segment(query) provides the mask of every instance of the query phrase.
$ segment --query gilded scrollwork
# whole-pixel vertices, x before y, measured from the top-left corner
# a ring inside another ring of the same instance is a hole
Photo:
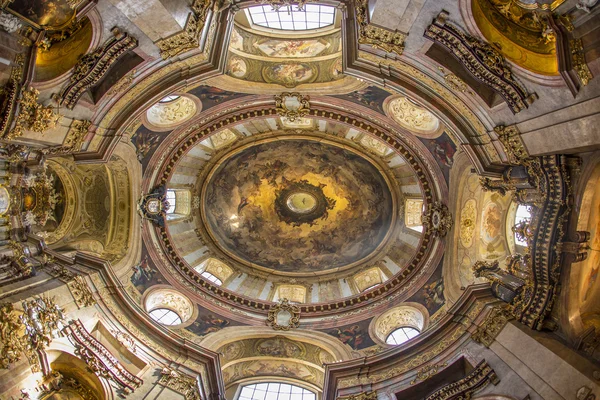
[[[302,95],[297,92],[289,93],[291,92],[284,92],[279,95],[274,95],[276,109],[277,113],[282,117],[287,119],[288,121],[293,122],[300,118],[302,118],[310,112],[310,97]]]
[[[343,396],[337,397],[337,400],[377,400],[377,391],[367,391],[356,394],[355,394],[347,396]]]
[[[53,299],[46,297],[42,297],[24,301],[22,302],[23,313],[18,313],[10,303],[0,304],[0,368],[8,368],[10,364],[18,362],[24,354],[29,361],[33,373],[41,370],[38,352],[43,351],[51,342],[62,325],[64,318],[62,309],[56,305]]]
[[[447,206],[439,202],[435,202],[429,206],[423,214],[422,218],[423,226],[431,232],[434,236],[443,237],[449,232],[453,225],[453,218]]]
[[[95,300],[89,287],[85,280],[82,276],[75,276],[67,285],[72,294],[74,298],[75,302],[79,308],[84,308],[96,304],[96,300]]]
[[[279,301],[280,302],[270,308],[267,317],[266,324],[276,330],[281,330],[286,331],[295,328],[299,326],[300,311],[299,307],[289,302],[289,300],[284,298]]]
[[[25,131],[31,131],[43,134],[48,130],[54,128],[62,116],[53,110],[53,106],[44,106],[38,103],[39,91],[32,87],[27,90],[22,90],[21,99],[18,100],[19,108],[14,127],[6,137],[10,140],[22,136]]]
[[[72,74],[69,81],[55,98],[59,104],[66,106],[69,109],[73,109],[77,102],[84,92],[97,83],[109,70],[117,61],[121,57],[129,51],[137,47],[138,41],[126,32],[123,32],[117,28],[112,28],[112,35],[106,42],[91,53],[85,55],[79,59],[78,63],[74,66]]]
[[[68,132],[62,145],[45,148],[41,150],[43,154],[52,155],[73,153],[80,150],[83,141],[88,132],[91,122],[87,120],[73,120]]]
[[[169,37],[160,40],[155,43],[159,49],[162,58],[166,60],[184,52],[200,47],[200,35],[204,27],[210,10],[213,3],[211,0],[195,0],[191,7],[193,12],[189,14],[185,26],[183,30]]]
[[[444,80],[449,87],[454,90],[459,92],[464,93],[471,95],[474,95],[474,93],[465,82],[454,74],[449,72],[447,74],[443,67],[437,67],[443,75]]]
[[[448,365],[447,363],[441,363],[439,364],[431,364],[424,367],[418,370],[416,377],[412,380],[411,380],[410,384],[413,385],[420,381],[424,381],[436,375],[441,367],[442,369]]]
[[[514,113],[524,110],[534,101],[535,95],[529,94],[523,85],[517,80],[505,59],[497,50],[487,43],[469,35],[456,26],[446,21],[448,14],[443,11],[425,31],[425,36],[449,49],[468,70],[478,79],[498,92],[505,100]]]
[[[18,361],[21,359],[21,355],[25,349],[25,343],[22,339],[22,336],[17,333],[23,328],[21,321],[15,312],[12,304],[8,303],[2,303],[0,307],[0,368],[8,368],[9,365]]]
[[[186,400],[201,400],[202,398],[199,391],[198,384],[195,379],[184,374],[167,367],[164,367],[161,371],[161,375],[158,383],[163,386],[167,387],[183,395]]]
[[[570,42],[572,61],[573,66],[583,86],[586,86],[593,77],[585,59],[585,53],[583,48],[583,44],[581,39],[572,39]]]
[[[403,53],[404,49],[404,44],[407,34],[402,32],[389,30],[385,28],[374,25],[369,22],[368,0],[356,0],[356,18],[358,25],[359,38],[358,41],[362,44],[367,44],[385,51],[389,53],[393,52],[400,56]]]
[[[490,383],[495,385],[500,382],[495,372],[484,359],[464,378],[442,387],[427,397],[425,400],[467,399],[471,399],[474,393],[484,388]]]
[[[510,164],[517,165],[522,165],[530,156],[521,137],[520,133],[516,125],[507,126],[499,125],[494,128],[495,133],[499,136],[497,137],[504,147]]]
[[[495,306],[489,313],[485,319],[472,335],[471,338],[475,341],[487,347],[489,347],[508,322],[514,318],[510,310],[507,306]]]

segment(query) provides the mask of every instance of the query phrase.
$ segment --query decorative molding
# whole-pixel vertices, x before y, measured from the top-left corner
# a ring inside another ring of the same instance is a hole
[[[440,202],[435,202],[429,206],[423,214],[422,219],[423,226],[430,231],[433,236],[441,237],[445,237],[452,227],[453,225],[453,219],[448,207]]]
[[[52,341],[64,318],[62,309],[55,304],[53,299],[46,297],[41,297],[22,302],[23,313],[18,316],[11,303],[5,303],[0,305],[0,357],[0,368],[7,368],[11,364],[20,360],[23,354],[28,358],[32,372],[41,372],[41,364],[39,355]],[[25,335],[17,335],[24,329]]]
[[[42,379],[37,388],[41,395],[41,398],[53,398],[53,393],[60,397],[59,393],[64,390],[73,391],[80,395],[83,400],[98,400],[98,398],[92,390],[86,386],[82,384],[76,379],[72,377],[65,377],[58,371],[52,370],[46,375]],[[24,390],[21,391],[23,394]]]
[[[403,53],[405,40],[408,34],[397,31],[393,31],[369,23],[369,17],[368,0],[357,0],[355,4],[356,10],[356,18],[358,25],[358,43],[370,45],[375,48],[378,48],[389,53],[393,52],[399,56]]]
[[[73,296],[78,308],[82,308],[94,305],[96,302],[88,285],[84,278],[81,276],[75,276],[67,285]]]
[[[82,143],[88,133],[91,122],[87,120],[73,120],[65,139],[62,145],[45,148],[41,149],[41,152],[46,155],[58,155],[78,152],[81,148]]]
[[[297,92],[284,92],[279,95],[274,96],[277,114],[291,122],[295,122],[298,118],[302,118],[310,112],[310,97],[302,95]]]
[[[21,98],[17,101],[19,108],[14,127],[6,137],[9,140],[22,136],[27,130],[43,134],[48,130],[54,128],[62,116],[54,111],[51,106],[42,106],[38,101],[39,91],[32,87],[28,90],[22,89]]]
[[[24,343],[19,336],[14,333],[17,332],[22,328],[22,323],[14,311],[13,305],[9,303],[4,303],[0,305],[0,368],[8,368],[9,365],[18,361],[21,359],[21,354],[25,348]]]
[[[133,337],[128,333],[113,329],[111,329],[110,332],[121,345],[128,349],[131,353],[136,354],[137,352],[137,346],[135,341]]]
[[[291,9],[292,6],[296,6],[298,11],[303,11],[305,4],[314,1],[312,0],[255,0],[256,3],[263,4],[267,4],[271,6],[273,11],[277,11],[281,8]]]
[[[496,306],[489,313],[485,319],[475,332],[472,334],[471,338],[475,341],[489,348],[495,339],[510,320],[514,319],[514,318],[509,309],[505,305],[504,307]]]
[[[73,109],[77,102],[84,92],[97,83],[109,70],[116,62],[121,57],[129,51],[137,47],[138,41],[127,33],[121,31],[116,27],[111,30],[113,35],[101,46],[91,53],[84,55],[74,67],[69,83],[62,89],[60,94],[56,98],[59,104],[65,106],[69,109]]]
[[[519,322],[534,329],[553,328],[554,323],[545,319],[551,310],[555,300],[560,279],[560,273],[565,255],[562,244],[572,205],[568,199],[572,196],[572,180],[577,177],[581,162],[580,158],[561,155],[557,156],[525,157],[524,153],[513,149],[507,151],[512,159],[518,161],[519,165],[506,168],[501,179],[482,178],[481,182],[484,189],[504,194],[513,190],[515,201],[530,207],[532,216],[530,221],[513,228],[514,232],[528,241],[527,253],[523,260],[524,279],[519,278],[506,273],[508,280],[525,282],[515,297],[508,292],[513,290],[504,283],[496,285],[496,295],[502,292],[509,296],[502,299],[510,301],[512,313]]]
[[[200,400],[202,399],[196,379],[188,376],[180,372],[171,369],[167,367],[164,367],[161,372],[161,376],[158,382],[158,384],[169,388],[183,395],[185,400]]]
[[[447,363],[440,364],[436,364],[428,365],[420,369],[417,373],[416,377],[412,380],[411,379],[410,385],[414,385],[419,381],[425,381],[437,374],[438,370],[447,366]]]
[[[490,382],[495,385],[500,382],[493,369],[483,360],[477,365],[471,373],[464,378],[441,388],[430,395],[424,400],[448,400],[471,399],[473,394],[487,386]]]
[[[443,67],[439,66],[437,67],[443,75],[444,80],[449,87],[454,90],[471,95],[474,95],[474,93],[466,83],[461,79],[454,74],[449,72],[447,74],[446,71]]]
[[[200,35],[206,23],[209,11],[213,2],[209,0],[195,0],[191,6],[192,12],[188,16],[184,29],[181,31],[164,39],[159,40],[154,44],[159,48],[161,56],[165,60],[173,57],[179,54],[200,47]]]
[[[571,54],[573,67],[577,73],[577,75],[583,86],[586,86],[593,77],[593,76],[586,62],[585,57],[585,53],[583,48],[583,44],[581,39],[571,39],[570,44]]]
[[[375,391],[369,391],[367,392],[363,392],[358,394],[354,394],[347,396],[345,396],[337,397],[337,400],[377,400],[377,392]]]
[[[300,309],[298,306],[289,303],[289,299],[283,298],[285,299],[280,299],[279,303],[273,306],[269,309],[266,324],[276,330],[280,330],[287,331],[293,328],[299,327]]]
[[[22,54],[16,54],[14,61],[14,66],[12,67],[10,77],[4,86],[0,90],[0,96],[2,108],[0,110],[1,119],[0,122],[0,138],[8,138],[9,133],[17,107],[17,99],[20,92],[24,74],[25,66],[25,56]]]
[[[530,157],[528,150],[527,150],[516,125],[507,126],[499,125],[494,128],[495,133],[499,136],[497,137],[504,147],[509,163],[515,165],[520,165]]]
[[[121,389],[122,393],[126,395],[131,393],[141,386],[143,382],[141,379],[127,371],[120,363],[100,342],[90,335],[83,325],[79,320],[74,320],[62,330],[65,335],[66,335],[76,348],[76,354],[87,364],[89,369],[98,376],[111,380],[118,384]]]
[[[448,48],[453,55],[458,59],[471,74],[483,83],[498,92],[505,100],[513,113],[517,113],[527,108],[536,98],[535,94],[529,94],[525,88],[514,76],[509,66],[502,55],[489,44],[467,34],[458,27],[446,21],[448,14],[442,11],[425,32],[425,37]]]
[[[135,77],[136,71],[138,70],[134,69],[122,78],[114,85],[110,88],[106,94],[108,96],[113,96],[125,91],[130,87]]]

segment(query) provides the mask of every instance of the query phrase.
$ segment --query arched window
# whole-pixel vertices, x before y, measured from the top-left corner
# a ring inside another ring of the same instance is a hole
[[[166,199],[169,204],[168,208],[166,210],[167,215],[167,219],[174,219],[184,217],[189,215],[191,207],[190,192],[189,190],[181,189],[168,189],[166,195]]]
[[[184,324],[194,320],[197,310],[192,302],[185,296],[175,290],[168,288],[159,288],[150,288],[144,295],[143,302],[145,309],[153,320],[161,324],[170,326]]]
[[[218,278],[209,272],[207,271],[205,271],[201,273],[201,275],[211,282],[215,283],[217,285],[222,285],[222,281]]]
[[[416,329],[412,327],[400,327],[390,333],[386,339],[386,343],[390,345],[398,345],[402,344],[418,335],[420,332]]]
[[[251,384],[243,386],[238,397],[238,400],[316,400],[316,394],[311,391],[295,385],[287,383],[273,382],[266,383]]]
[[[369,326],[369,334],[377,344],[384,346],[393,346],[401,344],[413,338],[425,330],[428,326],[429,316],[427,309],[422,305],[418,303],[408,302],[399,305],[387,310],[382,314],[373,318]]]
[[[175,312],[169,309],[165,308],[156,308],[149,313],[150,317],[157,322],[167,326],[174,325],[178,325],[182,323],[181,317]]]
[[[424,209],[424,203],[422,199],[409,198],[405,200],[405,223],[406,227],[418,232],[423,232],[422,216]]]
[[[247,8],[247,13],[250,19],[253,24],[267,28],[283,30],[289,30],[296,31],[322,28],[330,26],[334,24],[335,14],[335,8],[330,6],[318,5],[305,5],[303,10],[298,10],[297,6],[287,7],[282,7],[278,10],[274,10],[269,4],[264,6],[255,6]]]
[[[209,281],[218,285],[222,285],[233,274],[233,270],[227,265],[221,261],[217,259],[213,258],[208,258],[194,268],[200,275]]]
[[[176,200],[175,191],[173,190],[167,190],[167,193],[166,198],[169,204],[167,210],[166,209],[167,214],[172,214],[175,212],[176,206]]]
[[[515,216],[514,225],[517,225],[524,222],[529,223],[531,220],[531,214],[527,206],[523,205],[518,205]],[[515,244],[526,247],[528,245],[526,240],[515,233]]]

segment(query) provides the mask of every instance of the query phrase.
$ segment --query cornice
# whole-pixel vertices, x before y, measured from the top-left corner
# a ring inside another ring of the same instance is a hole
[[[156,186],[166,184],[176,167],[177,162],[188,150],[205,137],[228,126],[238,124],[245,119],[273,117],[277,115],[274,106],[265,107],[261,104],[253,103],[253,107],[243,108],[232,106],[228,110],[223,108],[187,126],[185,130],[174,134],[171,142],[161,144],[150,164],[147,173],[156,178],[144,179],[142,191],[148,191]],[[439,167],[430,160],[431,156],[424,153],[414,154],[418,147],[409,145],[405,139],[390,133],[389,127],[382,127],[380,122],[366,119],[362,116],[352,115],[350,109],[343,112],[335,108],[314,103],[309,114],[316,117],[327,119],[359,129],[378,137],[399,152],[411,166],[419,180],[426,206],[429,207],[442,196],[447,195],[447,187],[442,190],[435,183],[443,181],[438,178]],[[434,238],[429,230],[423,234],[416,254],[402,272],[375,289],[329,303],[308,304],[301,306],[302,315],[330,315],[361,308],[375,302],[384,296],[389,297],[423,268],[424,262],[428,265],[427,270],[433,271],[443,252],[444,242]],[[160,251],[167,256],[167,260],[157,263],[171,270],[167,275],[179,275],[175,278],[183,286],[190,289],[198,295],[229,307],[237,307],[253,313],[266,314],[273,303],[248,298],[232,292],[203,279],[180,257],[172,244],[167,230],[163,228],[152,228],[159,239]],[[149,224],[144,224],[144,240],[152,240],[148,234]],[[434,241],[439,241],[437,246],[433,246]]]
[[[405,376],[413,371],[415,375],[420,367],[432,361],[439,362],[449,358],[458,346],[470,337],[471,333],[492,309],[491,305],[499,302],[493,295],[488,284],[479,284],[469,286],[458,300],[434,326],[404,345],[397,346],[372,356],[326,365],[323,399],[330,400],[349,393],[355,393],[358,388],[364,389],[377,390],[388,385],[390,381],[401,375]]]
[[[219,358],[218,354],[197,345],[163,326],[152,321],[148,315],[130,296],[113,271],[110,263],[94,256],[78,252],[73,260],[45,247],[44,242],[38,239],[38,245],[59,264],[75,272],[90,275],[98,303],[106,314],[113,316],[115,321],[119,322],[126,331],[142,343],[170,361],[177,363],[183,358],[182,366],[201,375],[204,388],[208,399],[215,400],[223,400],[224,389]]]
[[[342,40],[344,44],[344,74],[371,82],[381,86],[393,88],[397,92],[416,96],[432,106],[467,152],[480,173],[496,175],[501,171],[501,161],[492,136],[488,136],[487,126],[476,113],[482,110],[472,111],[473,105],[468,105],[428,73],[406,63],[405,56],[391,56],[383,50],[377,50],[368,45],[358,45],[357,25],[352,1],[342,1],[337,4],[344,17],[342,25]],[[183,85],[190,85],[224,73],[227,54],[227,45],[233,24],[233,15],[238,10],[254,4],[251,0],[245,0],[233,6],[225,7],[216,12],[209,28],[204,30],[200,43],[204,53],[198,54],[181,54],[166,62],[158,62],[144,74],[108,108],[100,106],[102,110],[92,119],[97,137],[92,140],[88,151],[75,154],[77,161],[106,160],[115,147],[113,143],[120,139],[119,132],[138,116],[151,102]]]

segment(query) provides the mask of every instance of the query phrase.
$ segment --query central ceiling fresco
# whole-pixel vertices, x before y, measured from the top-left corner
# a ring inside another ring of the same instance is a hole
[[[301,139],[280,140],[250,146],[228,158],[215,168],[204,189],[204,216],[211,235],[219,247],[242,262],[284,272],[316,272],[343,267],[363,260],[381,245],[392,224],[393,214],[393,199],[386,180],[375,165],[352,151],[326,142]]]

